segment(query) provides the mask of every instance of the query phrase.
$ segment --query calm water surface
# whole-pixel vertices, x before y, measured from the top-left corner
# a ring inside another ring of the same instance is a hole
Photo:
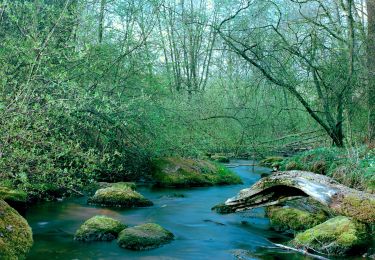
[[[270,171],[265,168],[246,166],[240,166],[232,169],[243,179],[244,185],[239,185],[185,189],[157,189],[149,187],[138,187],[138,191],[154,202],[154,206],[146,208],[126,209],[97,207],[86,205],[87,198],[72,199],[61,202],[46,203],[34,206],[26,212],[26,218],[33,229],[34,237],[34,245],[28,259],[104,259],[108,260],[125,259],[190,259],[194,260],[209,259],[311,259],[299,254],[287,252],[274,247],[271,241],[280,242],[287,240],[288,238],[270,230],[269,221],[264,215],[264,210],[261,208],[240,214],[220,215],[211,211],[211,207],[235,195],[239,190],[249,186],[259,179],[261,174]],[[108,242],[92,242],[88,243],[78,242],[73,240],[74,233],[83,222],[94,215],[106,215],[117,219],[130,226],[151,222],[158,223],[175,234],[175,240],[171,243],[160,248],[148,251],[136,252],[117,247],[116,241]],[[168,198],[173,193],[185,194],[185,198]],[[231,164],[248,164],[252,162],[235,160]],[[240,253],[246,251],[250,252],[245,256],[235,257]]]

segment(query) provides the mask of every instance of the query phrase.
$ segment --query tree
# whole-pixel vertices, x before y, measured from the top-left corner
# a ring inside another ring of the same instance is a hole
[[[277,4],[271,1],[261,2],[247,0],[247,4],[235,11],[233,15],[223,20],[217,27],[218,32],[224,40],[236,53],[253,66],[267,79],[272,83],[285,89],[301,103],[308,113],[326,132],[332,140],[333,144],[340,147],[344,146],[344,135],[343,130],[345,106],[356,84],[356,74],[354,53],[356,49],[355,42],[355,23],[353,15],[354,4],[352,0],[326,3],[322,1],[298,1],[290,0]],[[253,20],[250,28],[245,26],[250,18],[241,14],[247,11],[252,14],[261,12],[265,12],[261,18],[267,22]],[[292,10],[293,14],[289,14],[284,5],[292,3],[296,4]],[[346,16],[346,20],[342,21],[341,16]],[[299,15],[294,14],[297,8]],[[239,31],[249,32],[244,34]]]
[[[375,0],[367,0],[368,29],[367,51],[368,51],[367,55],[368,75],[368,106],[369,114],[368,129],[369,133],[368,138],[369,136],[369,142],[375,141]]]

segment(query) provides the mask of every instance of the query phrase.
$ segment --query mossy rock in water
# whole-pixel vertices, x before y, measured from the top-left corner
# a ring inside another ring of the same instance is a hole
[[[172,241],[174,237],[172,233],[157,224],[152,223],[148,223],[142,225],[124,229],[125,230],[121,231],[118,237],[118,243],[120,247],[132,250],[147,250],[159,247]]]
[[[152,176],[158,186],[169,187],[194,187],[220,185],[239,184],[243,183],[238,176],[220,164],[204,160],[170,157],[154,160]]]
[[[295,233],[293,232],[297,231],[302,231],[313,227],[327,220],[327,215],[322,211],[315,213],[311,213],[299,209],[288,207],[271,206],[267,208],[267,215],[270,220],[272,228],[278,231],[283,231]]]
[[[225,205],[225,203],[220,203],[222,204],[215,205],[215,206],[211,208],[211,210],[217,212],[215,213],[224,214],[234,213],[235,211],[229,206]]]
[[[121,188],[131,188],[132,190],[136,190],[137,185],[133,182],[118,182],[114,183],[104,182],[99,182],[98,184],[100,188],[106,188],[110,187]]]
[[[106,216],[95,216],[84,222],[84,223],[76,232],[74,239],[80,241],[110,241],[116,238],[121,231],[127,227],[127,226],[119,221]]]
[[[127,208],[136,207],[142,207],[151,206],[154,204],[139,193],[133,190],[131,186],[123,184],[118,184],[110,186],[110,187],[97,190],[93,196],[89,198],[88,203],[91,204],[106,206],[127,207]]]
[[[359,222],[344,216],[338,216],[323,223],[305,231],[306,232],[299,233],[291,243],[293,246],[307,248],[305,249],[310,249],[329,255],[344,255],[350,252],[363,247],[369,242],[370,238],[369,231],[365,224]]]
[[[270,156],[272,157],[268,157],[260,161],[259,164],[260,166],[269,167],[275,167],[280,166],[281,162],[285,159],[283,157],[277,156]]]
[[[7,187],[0,187],[0,198],[10,204],[16,203],[14,204],[22,203],[26,203],[27,201],[27,193],[23,191],[17,190],[12,189]]]
[[[4,200],[0,200],[0,259],[14,260],[21,259],[25,259],[28,252],[33,244],[32,231],[26,220],[14,209],[8,205]]]

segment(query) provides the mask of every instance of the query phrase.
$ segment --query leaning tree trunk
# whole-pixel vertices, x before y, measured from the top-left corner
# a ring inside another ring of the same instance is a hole
[[[241,190],[237,196],[229,199],[225,203],[229,212],[233,212],[246,210],[264,206],[275,205],[285,201],[309,196],[330,208],[335,214],[348,216],[363,222],[370,223],[375,223],[375,195],[359,191],[345,186],[338,183],[329,177],[309,172],[301,171],[287,171],[283,172],[278,172],[268,177],[262,179],[256,183],[250,188]]]
[[[367,43],[368,71],[369,76],[368,83],[368,98],[369,120],[368,125],[369,125],[368,129],[369,133],[369,142],[375,141],[375,0],[367,0],[368,25],[368,39]]]

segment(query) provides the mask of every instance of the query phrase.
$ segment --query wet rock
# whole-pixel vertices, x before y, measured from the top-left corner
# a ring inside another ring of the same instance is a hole
[[[152,176],[157,186],[168,187],[191,187],[208,186],[219,185],[238,184],[242,183],[240,178],[222,165],[213,162],[202,160],[173,157],[170,157],[154,160]]]
[[[123,224],[119,221],[105,216],[94,216],[86,221],[76,232],[74,239],[80,241],[110,241],[115,239],[121,231],[127,227],[127,226]]]
[[[309,249],[329,255],[344,255],[350,252],[364,247],[370,240],[369,231],[365,224],[359,222],[351,218],[343,216],[338,216],[318,225],[299,234],[291,242],[292,245],[298,248],[304,248]]]
[[[11,207],[5,201],[1,200],[0,201],[0,259],[7,259],[12,260],[25,259],[28,252],[33,244],[32,231],[26,220],[14,209]]]
[[[88,203],[91,204],[106,206],[123,207],[131,208],[132,207],[144,207],[153,205],[153,203],[142,195],[134,190],[134,187],[126,183],[119,183],[111,185],[110,187],[97,190],[93,196],[89,198]]]
[[[147,250],[159,247],[165,244],[169,243],[173,240],[174,236],[172,233],[157,224],[152,223],[148,223],[142,225],[129,228],[123,230],[119,235],[118,239],[118,243],[120,247],[132,250]]]

